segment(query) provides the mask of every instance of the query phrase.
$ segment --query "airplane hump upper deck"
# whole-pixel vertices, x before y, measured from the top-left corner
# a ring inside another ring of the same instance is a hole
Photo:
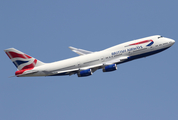
[[[122,43],[112,47],[106,49],[103,51],[113,51],[119,48],[122,49],[123,48],[124,49],[126,47],[133,45],[133,44],[138,45],[140,45],[135,43],[145,43],[150,41],[151,40],[159,39],[157,38],[161,36],[159,35],[153,35],[155,36],[151,36],[147,37],[134,40]]]

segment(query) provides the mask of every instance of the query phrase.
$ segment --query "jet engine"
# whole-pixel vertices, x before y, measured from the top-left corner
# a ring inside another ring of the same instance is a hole
[[[112,71],[117,70],[117,65],[116,64],[113,64],[103,67],[103,72],[108,72]]]
[[[92,75],[92,70],[90,69],[86,69],[88,70],[84,70],[80,71],[77,73],[78,77],[83,77]]]

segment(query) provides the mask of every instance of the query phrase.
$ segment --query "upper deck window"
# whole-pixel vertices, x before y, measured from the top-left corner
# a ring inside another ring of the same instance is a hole
[[[164,36],[159,36],[158,39],[163,37]]]

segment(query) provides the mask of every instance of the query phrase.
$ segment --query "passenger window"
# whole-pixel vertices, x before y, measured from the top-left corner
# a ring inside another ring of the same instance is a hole
[[[163,45],[166,45],[168,43],[163,43]]]

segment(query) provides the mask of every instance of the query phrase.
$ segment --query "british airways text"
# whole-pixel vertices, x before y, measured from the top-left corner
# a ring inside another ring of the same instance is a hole
[[[114,52],[110,53],[113,55],[121,54],[126,52],[130,52],[134,50],[142,49],[144,47],[140,46],[136,46],[138,47],[134,47],[123,50],[121,50]]]

